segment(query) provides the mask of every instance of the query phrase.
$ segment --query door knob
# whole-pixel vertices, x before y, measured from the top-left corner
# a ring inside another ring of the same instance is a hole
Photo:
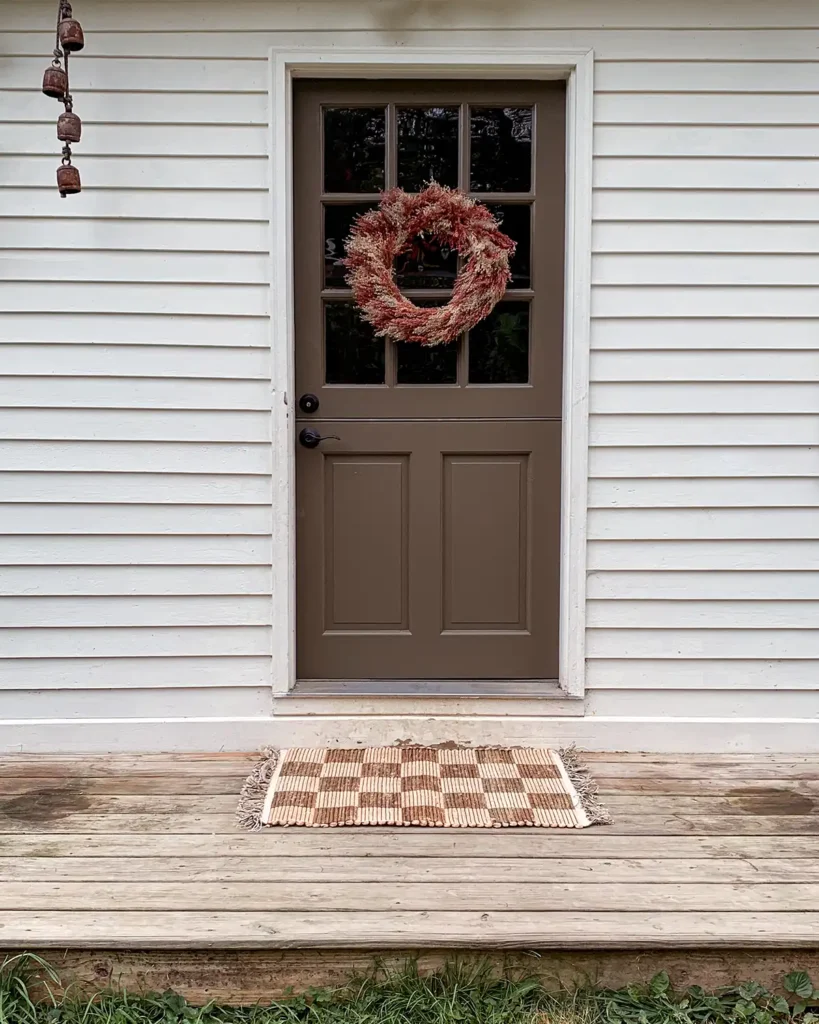
[[[309,449],[314,449],[324,440],[332,439],[341,440],[337,435],[328,435],[322,436],[316,431],[310,428],[303,428],[300,432],[298,436],[299,443],[303,446]]]

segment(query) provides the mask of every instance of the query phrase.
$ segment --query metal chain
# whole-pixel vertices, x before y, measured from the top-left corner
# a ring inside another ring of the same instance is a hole
[[[62,134],[65,139],[62,149],[61,164],[57,175],[60,192],[62,199],[68,194],[80,191],[79,176],[72,164],[72,151],[69,139],[81,130],[79,121],[73,113],[73,99],[70,89],[69,69],[70,57],[70,46],[62,44],[60,33],[62,22],[73,18],[72,6],[68,0],[58,0],[52,68],[61,72],[65,83],[60,83],[59,96],[66,113],[59,119],[64,121],[65,130],[61,133],[58,119],[58,135]],[[79,47],[82,48],[81,30],[78,25],[65,27],[80,34]]]
[[[66,79],[66,90],[62,101],[66,112],[69,113],[73,111],[73,99],[70,92],[69,63],[69,51],[61,46],[59,34],[59,25],[62,20],[72,15],[72,6],[65,0],[60,0],[58,6],[54,55],[53,65],[58,67],[61,59],[63,63]],[[70,166],[72,153],[70,146],[67,142],[62,151],[62,166]]]

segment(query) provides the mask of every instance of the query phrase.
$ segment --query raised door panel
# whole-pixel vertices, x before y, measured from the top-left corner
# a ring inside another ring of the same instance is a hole
[[[527,570],[528,564],[528,478],[529,454],[444,455],[443,460],[444,555],[443,560],[443,627],[445,631],[525,630],[528,622]]]
[[[370,632],[376,630],[405,630],[408,625],[408,517],[407,513],[408,477],[408,455],[328,455],[323,458],[325,515],[324,560],[324,632]]]

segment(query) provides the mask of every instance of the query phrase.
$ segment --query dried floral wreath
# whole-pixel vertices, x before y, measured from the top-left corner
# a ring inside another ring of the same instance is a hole
[[[516,244],[502,232],[489,209],[458,191],[434,183],[418,194],[410,194],[397,187],[384,193],[379,208],[362,215],[356,220],[346,244],[347,281],[364,318],[374,327],[377,335],[433,347],[450,342],[488,315],[503,295],[510,276],[509,262]],[[441,244],[457,250],[464,264],[455,281],[450,301],[442,306],[421,308],[401,294],[392,269],[395,258],[408,250],[417,235],[433,235]]]

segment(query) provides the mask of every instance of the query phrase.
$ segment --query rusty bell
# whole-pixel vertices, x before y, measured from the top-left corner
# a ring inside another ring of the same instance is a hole
[[[66,94],[68,86],[68,80],[66,72],[62,67],[50,66],[45,70],[43,78],[42,90],[45,95],[58,99],[63,99]]]
[[[80,118],[72,112],[68,111],[60,115],[57,124],[57,136],[58,140],[69,143],[76,143],[80,142],[82,129],[82,123]]]
[[[61,19],[58,26],[58,36],[61,47],[67,51],[78,51],[82,49],[84,45],[84,37],[82,28],[79,22],[70,16],[70,7],[67,7],[67,16]]]
[[[81,192],[81,184],[80,175],[78,169],[72,165],[64,165],[57,168],[57,184],[60,195],[64,198],[70,194],[76,194]]]

